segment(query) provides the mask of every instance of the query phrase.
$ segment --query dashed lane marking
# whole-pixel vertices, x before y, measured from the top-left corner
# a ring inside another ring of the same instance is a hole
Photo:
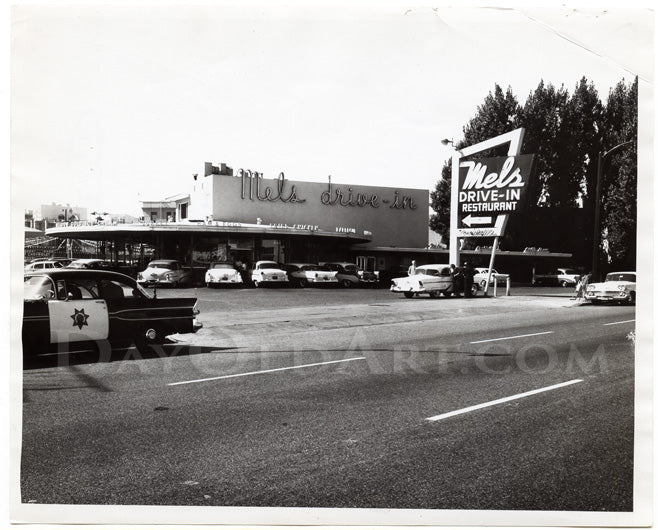
[[[584,381],[581,379],[577,379],[562,383],[522,393],[473,406],[446,413],[427,418],[428,421],[437,421],[454,416],[489,407],[506,402],[515,400],[536,394],[575,384]]]
[[[604,326],[608,326],[612,325],[628,323],[635,322],[635,319],[630,319],[632,320],[628,320],[603,324]]]
[[[470,342],[470,344],[476,344],[488,342],[498,341],[512,339],[528,337],[542,335],[555,333],[552,331],[547,331],[545,332],[541,332],[514,336],[504,337]]]
[[[286,367],[264,370],[251,372],[213,377],[201,379],[169,383],[168,386],[172,386],[216,380],[232,378],[276,372],[297,369],[323,365],[355,361],[365,359],[365,357],[357,357],[353,358],[343,359],[338,360],[315,363]]]

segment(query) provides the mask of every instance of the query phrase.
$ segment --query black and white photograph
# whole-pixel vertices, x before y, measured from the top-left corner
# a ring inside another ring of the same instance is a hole
[[[654,10],[649,3],[405,3],[340,3],[73,4],[16,2],[10,9],[9,137],[10,199],[9,420],[10,522],[46,525],[190,525],[639,527],[653,524],[654,68]]]

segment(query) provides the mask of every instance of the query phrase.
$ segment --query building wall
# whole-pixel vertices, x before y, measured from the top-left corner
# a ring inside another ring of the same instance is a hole
[[[211,174],[197,177],[190,198],[190,219],[205,219],[211,215],[213,220],[305,227],[315,227],[319,230],[360,235],[370,233],[372,237],[371,246],[389,246],[423,248],[428,245],[429,194],[427,190],[414,189],[290,181],[281,176],[277,179],[268,179],[243,174],[239,171],[234,175]]]

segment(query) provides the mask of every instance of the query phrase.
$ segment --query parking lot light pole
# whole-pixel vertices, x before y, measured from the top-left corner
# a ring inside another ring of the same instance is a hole
[[[593,281],[599,281],[599,254],[600,232],[600,209],[603,166],[606,158],[614,152],[622,147],[633,142],[630,140],[619,144],[607,151],[599,152],[598,157],[596,183],[596,193],[594,207],[594,225],[592,259],[592,265],[591,272]]]

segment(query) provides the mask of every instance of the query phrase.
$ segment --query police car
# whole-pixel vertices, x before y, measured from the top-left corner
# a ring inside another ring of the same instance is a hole
[[[197,320],[196,298],[157,298],[148,294],[131,278],[122,274],[108,271],[60,268],[24,274],[24,310],[22,335],[24,354],[30,355],[55,351],[71,351],[98,347],[102,341],[113,346],[134,344],[141,350],[148,350],[150,345],[163,343],[167,334],[196,332],[202,326]]]

